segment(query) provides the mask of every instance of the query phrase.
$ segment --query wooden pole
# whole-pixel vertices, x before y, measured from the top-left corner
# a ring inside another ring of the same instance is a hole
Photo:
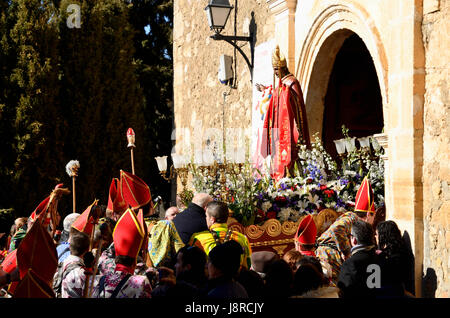
[[[132,170],[132,174],[135,175],[134,160],[134,150],[133,152],[134,147],[130,147],[131,153],[131,160]]]
[[[72,176],[72,180],[73,194],[73,213],[76,213],[76,201],[75,186],[75,176]]]

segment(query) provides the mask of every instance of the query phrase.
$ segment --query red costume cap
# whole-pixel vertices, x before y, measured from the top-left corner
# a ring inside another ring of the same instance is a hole
[[[115,251],[116,255],[127,256],[134,258],[137,258],[139,252],[145,238],[145,234],[143,229],[140,223],[135,214],[131,209],[127,209],[118,220],[113,232],[113,238]]]
[[[118,179],[117,178],[113,178],[110,187],[109,192],[109,196],[107,208],[106,210],[114,213],[115,214],[120,216],[127,208],[127,204],[124,199],[122,193],[120,189],[120,184]]]
[[[93,213],[96,206],[99,200],[95,200],[81,215],[77,217],[77,218],[72,225],[72,227],[81,232],[83,232],[90,236],[91,236],[94,226],[97,222],[98,217]]]
[[[152,199],[150,190],[147,184],[141,179],[135,175],[126,172],[122,170],[120,172],[120,190],[122,193],[123,197],[126,202],[132,209],[136,209],[145,205],[149,203]]]
[[[14,292],[14,298],[55,298],[55,295],[51,287],[44,281],[31,269],[30,269],[22,279],[15,289]]]
[[[17,250],[17,261],[20,277],[22,279],[30,269],[44,281],[50,285],[56,270],[58,262],[58,258],[56,248],[52,238],[39,220],[33,224],[33,225],[21,242]]]
[[[363,180],[361,185],[356,195],[355,200],[355,206],[354,211],[357,212],[375,212],[374,200],[374,196],[372,188],[367,176],[363,179]]]
[[[17,249],[16,249],[11,252],[7,254],[1,265],[2,269],[6,272],[11,274],[17,267],[17,257],[16,252],[17,254]]]
[[[314,244],[316,240],[317,230],[315,223],[312,216],[311,215],[307,215],[307,216],[303,218],[299,225],[295,238],[300,244]]]
[[[50,198],[50,196],[48,196],[48,197],[44,199],[32,213],[30,216],[30,217],[34,222],[39,214],[40,216],[40,213],[47,210]]]

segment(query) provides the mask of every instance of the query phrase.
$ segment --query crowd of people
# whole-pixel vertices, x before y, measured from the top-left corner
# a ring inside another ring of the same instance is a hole
[[[295,247],[283,255],[269,251],[253,251],[246,235],[228,228],[229,209],[227,203],[214,200],[211,196],[205,193],[196,194],[187,208],[169,207],[164,216],[155,215],[151,201],[133,208],[132,204],[123,204],[123,197],[110,197],[108,206],[100,206],[96,201],[81,214],[71,213],[64,218],[62,231],[53,231],[52,242],[47,247],[55,248],[55,262],[38,247],[34,260],[26,265],[32,269],[25,269],[21,262],[31,249],[28,240],[42,242],[47,235],[32,229],[37,226],[48,229],[48,225],[36,210],[33,218],[17,218],[11,228],[11,233],[1,238],[4,250],[0,259],[0,279],[1,297],[46,297],[69,298],[144,298],[175,297],[179,299],[190,299],[315,298],[357,298],[364,297],[381,298],[414,297],[413,255],[406,245],[395,222],[390,220],[374,222],[376,214],[370,196],[365,197],[361,189],[354,211],[341,213],[325,209],[315,216],[309,215],[303,218],[294,237]],[[25,294],[22,282],[30,277],[39,288],[28,288]],[[41,273],[36,260],[39,256],[48,258],[41,262],[51,275]]]

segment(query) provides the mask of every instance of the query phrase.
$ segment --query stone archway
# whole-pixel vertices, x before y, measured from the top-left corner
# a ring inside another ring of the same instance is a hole
[[[325,96],[328,90],[329,79],[332,72],[336,57],[345,40],[354,34],[358,35],[364,43],[371,57],[378,78],[385,124],[389,122],[386,117],[388,113],[388,90],[387,61],[385,51],[378,32],[369,14],[361,7],[354,5],[350,6],[340,4],[330,6],[322,11],[314,20],[304,40],[297,60],[296,75],[299,80],[304,91],[305,102],[310,134],[318,133],[321,138],[322,132]]]
[[[349,131],[350,136],[363,137],[381,133],[384,124],[380,88],[379,89],[378,78],[370,54],[361,38],[354,33],[346,38],[336,55],[328,82],[328,86],[323,103],[323,119],[321,127],[322,139],[325,149],[336,159],[338,155],[333,140],[343,138],[342,127],[344,124]],[[320,75],[315,71],[315,76]]]

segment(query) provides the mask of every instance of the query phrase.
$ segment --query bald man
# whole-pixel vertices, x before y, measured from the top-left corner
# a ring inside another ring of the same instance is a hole
[[[209,194],[205,193],[197,193],[194,197],[188,207],[182,212],[177,215],[173,220],[178,233],[184,244],[187,244],[192,235],[192,234],[203,231],[208,230],[205,213],[207,204],[214,200]]]
[[[165,213],[165,220],[173,221],[175,217],[179,214],[179,210],[176,206],[172,206],[167,209]]]

